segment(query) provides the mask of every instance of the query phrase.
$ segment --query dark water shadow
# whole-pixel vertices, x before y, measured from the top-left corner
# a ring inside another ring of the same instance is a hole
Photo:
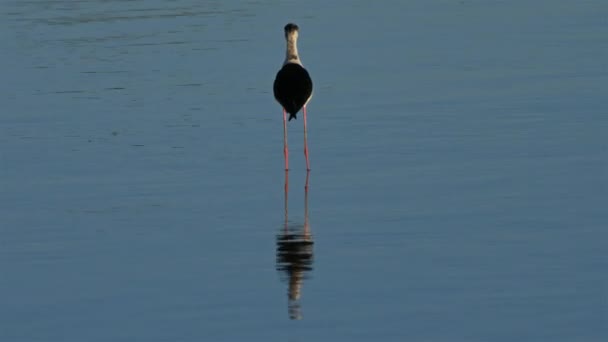
[[[309,220],[308,205],[309,173],[307,171],[304,194],[305,198],[304,203],[304,223],[289,222],[288,216],[289,173],[286,170],[285,174],[284,213],[284,224],[280,231],[276,237],[276,270],[281,274],[281,280],[288,284],[288,310],[289,318],[295,320],[302,319],[301,306],[300,302],[304,280],[309,278],[313,268],[313,238],[311,232]]]

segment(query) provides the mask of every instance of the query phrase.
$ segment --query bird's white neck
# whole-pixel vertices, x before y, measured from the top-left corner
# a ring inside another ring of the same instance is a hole
[[[294,63],[302,65],[298,53],[297,44],[297,40],[298,36],[297,32],[294,32],[286,36],[286,55],[284,63],[283,62],[284,65],[288,63]]]

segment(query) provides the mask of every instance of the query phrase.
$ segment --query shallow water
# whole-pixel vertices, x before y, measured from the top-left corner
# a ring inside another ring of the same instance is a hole
[[[0,3],[3,77],[0,119],[0,341],[158,341],[312,340],[451,341],[600,341],[607,338],[606,228],[608,120],[606,116],[608,5],[602,1],[538,1],[534,2],[440,1],[385,2],[382,6],[359,0],[348,3],[248,1],[7,1]],[[301,119],[290,122],[290,164],[287,212],[283,166],[281,110],[272,98],[271,84],[283,58],[282,26],[292,20],[301,26],[300,53],[315,82],[315,94],[309,106],[309,142],[312,168],[306,192]],[[288,296],[297,287],[299,299]]]

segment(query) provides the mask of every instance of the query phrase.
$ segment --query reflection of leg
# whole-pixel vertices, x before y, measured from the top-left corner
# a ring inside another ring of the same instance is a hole
[[[309,156],[308,152],[307,139],[307,115],[306,106],[303,107],[304,121],[304,154],[305,154],[307,170],[310,170]]]
[[[287,133],[287,124],[286,111],[287,110],[283,109],[283,113],[284,133],[284,148],[285,166],[285,170],[288,170],[288,152]]]
[[[288,234],[288,191],[289,183],[288,176],[289,174],[287,168],[285,171],[285,175],[284,196],[284,214],[285,218],[284,225],[285,234]]]

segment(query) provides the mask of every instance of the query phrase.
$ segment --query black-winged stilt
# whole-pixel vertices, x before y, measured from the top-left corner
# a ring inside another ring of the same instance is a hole
[[[286,56],[282,67],[277,74],[274,83],[273,88],[275,99],[280,103],[283,109],[285,170],[289,170],[288,163],[287,120],[286,113],[290,113],[289,120],[296,118],[296,114],[303,108],[304,122],[304,152],[306,159],[307,170],[310,170],[310,166],[307,143],[307,120],[306,105],[312,96],[313,86],[312,81],[309,74],[302,64],[298,54],[297,43],[299,27],[296,24],[290,23],[284,27],[286,43]]]

